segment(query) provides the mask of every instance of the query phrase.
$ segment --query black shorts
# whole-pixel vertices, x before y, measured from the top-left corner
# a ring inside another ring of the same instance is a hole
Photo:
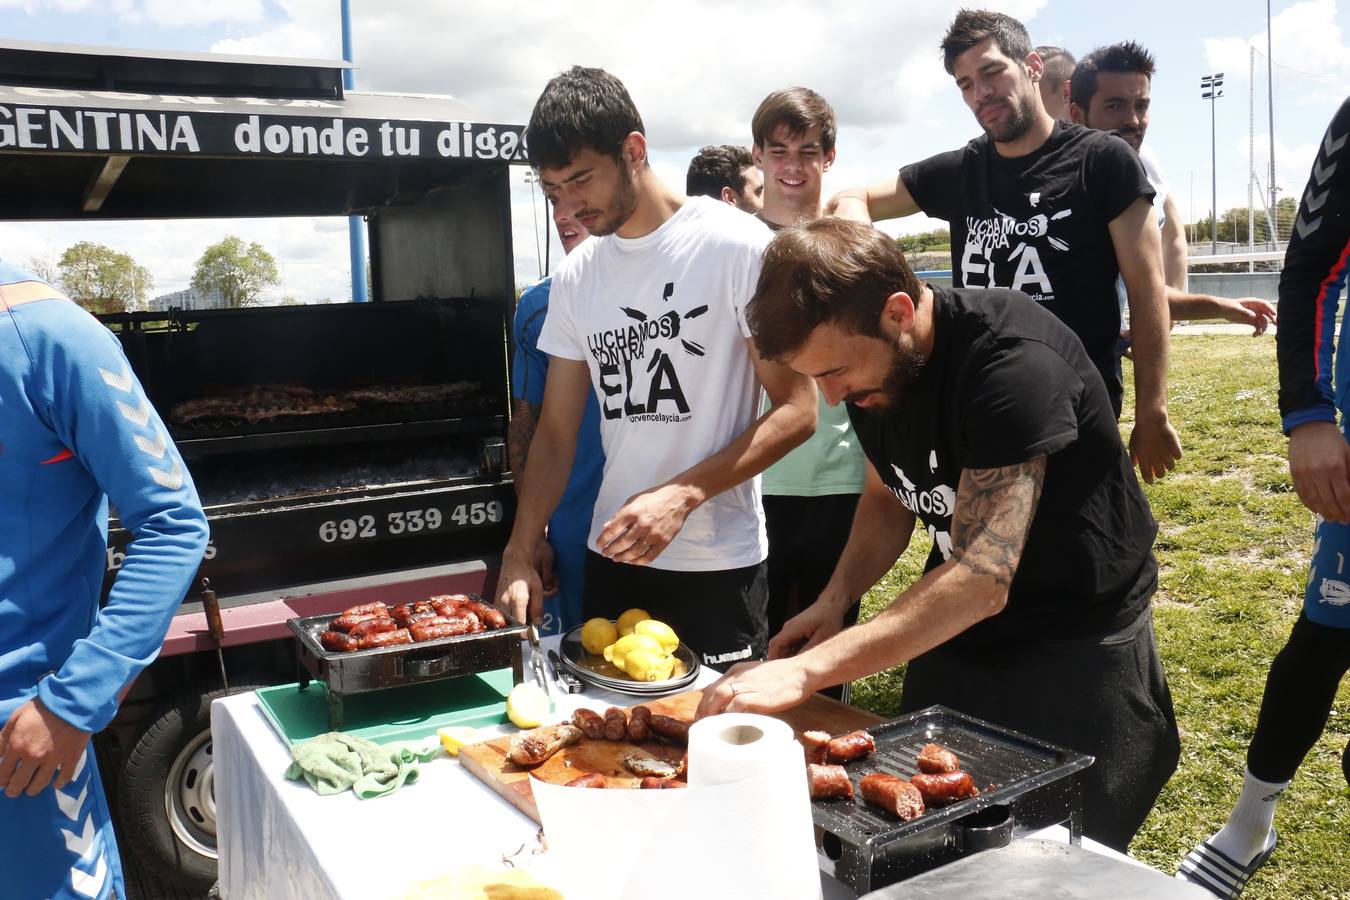
[[[627,609],[638,607],[671,626],[686,645],[698,654],[704,664],[723,670],[736,662],[766,657],[768,636],[766,620],[767,587],[766,564],[727,570],[692,572],[673,571],[615,562],[593,551],[587,551],[583,619],[598,617],[615,619]]]
[[[1098,638],[1030,641],[982,655],[967,650],[958,654],[939,647],[909,662],[901,699],[902,714],[939,703],[965,713],[1095,757],[1095,763],[1081,774],[1085,835],[1123,852],[1179,762],[1179,738],[1170,693],[1155,646],[1150,607],[1121,632]]]
[[[786,621],[813,603],[828,583],[846,545],[859,499],[859,494],[840,494],[809,497],[765,494],[763,499],[769,545],[768,568],[768,624],[770,637],[781,630]],[[860,605],[855,604],[846,613],[844,626],[856,624]]]

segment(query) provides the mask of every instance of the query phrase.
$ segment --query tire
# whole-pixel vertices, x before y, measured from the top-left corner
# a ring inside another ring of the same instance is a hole
[[[210,708],[212,701],[227,694],[223,689],[200,693],[188,693],[163,708],[148,722],[132,744],[117,780],[118,817],[121,828],[118,837],[124,859],[133,858],[167,887],[174,885],[204,896],[217,879],[216,834],[211,753]],[[253,690],[256,685],[234,687],[229,694]]]

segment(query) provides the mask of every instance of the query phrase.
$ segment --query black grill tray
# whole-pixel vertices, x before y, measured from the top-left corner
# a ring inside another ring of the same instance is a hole
[[[527,636],[527,627],[508,617],[508,626],[488,631],[408,644],[345,652],[327,651],[317,638],[337,616],[337,613],[290,619],[287,623],[297,640],[297,656],[302,667],[313,679],[322,683],[331,695],[343,695],[400,686],[424,681],[444,679],[511,666],[518,682],[523,674],[521,640]]]
[[[934,706],[867,729],[877,744],[876,754],[844,766],[854,786],[855,800],[832,799],[812,801],[814,823],[822,832],[822,851],[833,864],[835,876],[861,893],[944,863],[974,849],[986,849],[970,838],[970,827],[1010,818],[1008,834],[1023,834],[1078,816],[1077,773],[1093,764],[1093,758],[940,706]],[[878,771],[908,778],[917,773],[916,756],[927,743],[938,743],[954,751],[982,794],[926,813],[913,821],[903,823],[864,801],[859,787],[862,777]]]

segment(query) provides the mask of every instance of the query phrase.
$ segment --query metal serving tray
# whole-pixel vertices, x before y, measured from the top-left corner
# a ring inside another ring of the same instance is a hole
[[[580,635],[584,625],[576,625],[563,636],[560,645],[560,656],[565,668],[580,679],[603,689],[634,695],[659,695],[685,689],[697,679],[700,666],[698,655],[681,641],[674,654],[677,661],[683,669],[683,673],[672,678],[653,682],[641,682],[631,678],[601,656],[589,653],[582,645]]]
[[[297,659],[301,669],[301,690],[305,689],[310,678],[323,684],[328,696],[330,725],[337,730],[342,724],[342,698],[348,695],[444,679],[510,667],[517,683],[523,680],[523,659],[521,642],[529,628],[508,617],[507,627],[482,632],[408,644],[345,652],[329,651],[322,646],[318,637],[339,614],[292,618],[286,623],[297,639]]]
[[[1081,840],[1081,803],[1077,774],[1092,764],[1093,758],[940,706],[934,706],[867,729],[876,740],[877,753],[845,766],[855,789],[855,800],[830,799],[812,801],[814,823],[820,829],[821,868],[861,894],[938,866],[971,852],[1001,845],[1016,837],[1068,820],[1073,844]],[[916,755],[927,743],[938,743],[954,751],[982,794],[945,807],[931,809],[911,822],[902,822],[864,801],[858,786],[864,775],[884,771],[907,779],[917,773]]]

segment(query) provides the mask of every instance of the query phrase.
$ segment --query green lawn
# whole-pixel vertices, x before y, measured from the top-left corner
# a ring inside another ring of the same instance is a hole
[[[1155,599],[1156,628],[1182,734],[1182,762],[1131,847],[1131,854],[1169,873],[1196,842],[1218,827],[1235,801],[1268,667],[1297,616],[1310,551],[1313,517],[1293,494],[1285,457],[1287,443],[1279,428],[1274,339],[1195,334],[1172,339],[1169,413],[1182,438],[1185,456],[1171,477],[1145,489],[1161,527],[1156,549],[1161,569],[1160,589]],[[1343,682],[1329,724],[1283,798],[1276,820],[1280,848],[1248,886],[1246,898],[1350,898],[1350,791],[1341,772],[1340,756],[1350,737],[1350,681]],[[881,607],[920,572],[929,547],[921,530],[894,569],[863,600],[864,616]],[[885,716],[895,714],[903,669],[895,669],[855,683],[854,702]],[[1129,385],[1122,431],[1128,435],[1132,389]]]

